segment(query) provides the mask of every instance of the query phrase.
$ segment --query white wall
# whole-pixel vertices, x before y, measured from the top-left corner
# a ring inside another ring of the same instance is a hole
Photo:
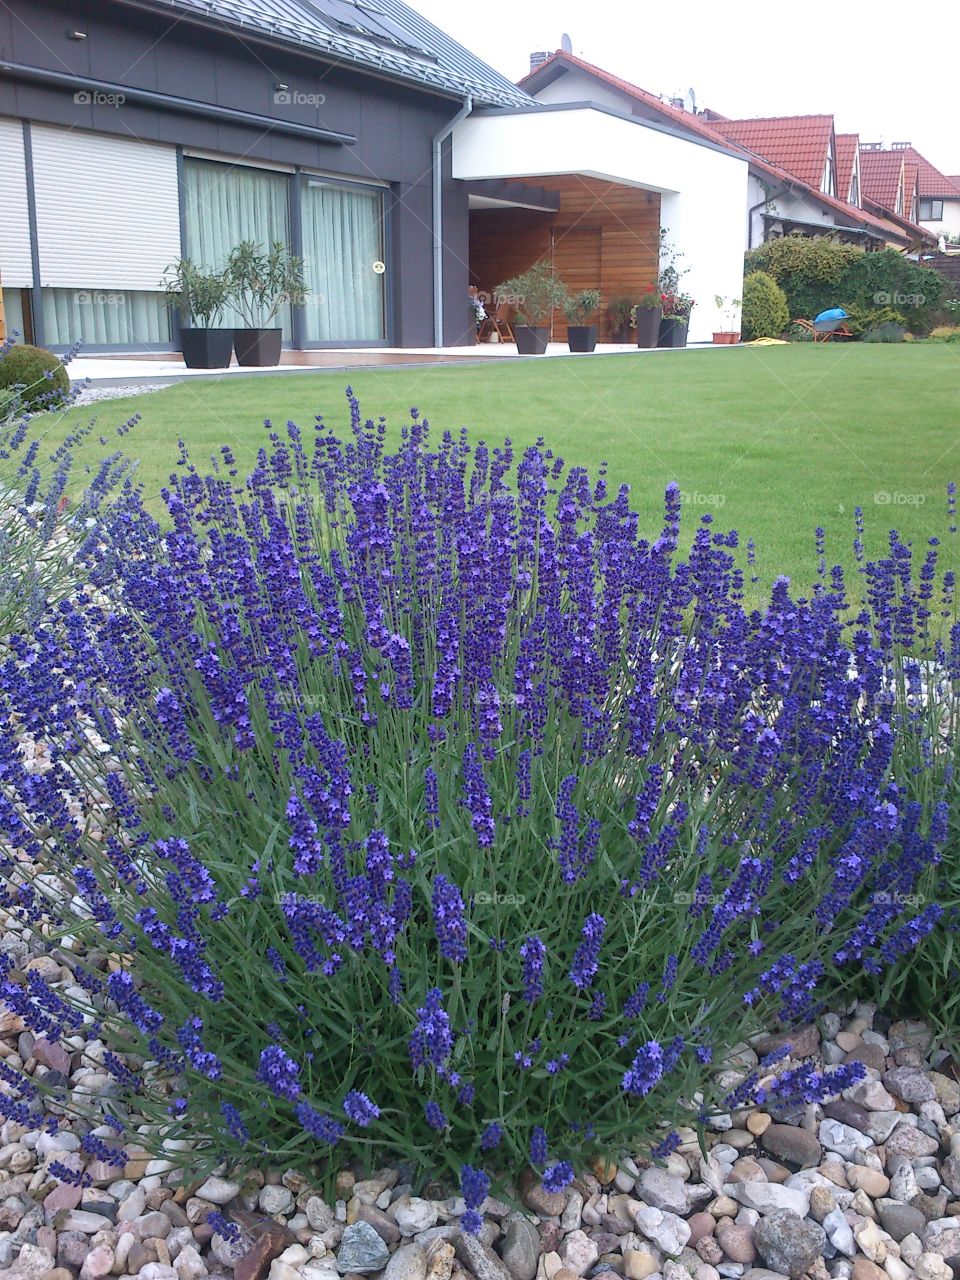
[[[955,235],[960,235],[960,197],[943,201],[943,218],[938,221],[924,220],[920,225],[929,230],[936,236],[945,235],[948,239]]]
[[[689,331],[690,342],[709,341],[720,320],[713,295],[741,296],[748,171],[746,160],[649,127],[644,121],[628,120],[589,108],[471,116],[456,127],[453,139],[453,177],[469,181],[496,178],[529,178],[572,173],[661,192],[661,219],[670,239],[684,255],[681,265],[691,268],[682,284],[697,300]]]

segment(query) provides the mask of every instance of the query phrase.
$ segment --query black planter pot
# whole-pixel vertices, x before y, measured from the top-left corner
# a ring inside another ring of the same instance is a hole
[[[636,324],[637,346],[641,348],[653,348],[657,346],[661,329],[662,308],[658,307],[638,307],[636,313]]]
[[[268,367],[278,365],[280,360],[282,333],[282,328],[237,329],[234,332],[234,347],[239,365],[247,367]]]
[[[222,368],[229,366],[233,349],[234,330],[227,328],[198,328],[186,327],[180,329],[180,339],[181,353],[186,367],[207,369]]]
[[[626,344],[632,341],[632,334],[629,320],[627,320],[613,330],[611,341],[615,343]]]
[[[575,325],[568,325],[568,344],[571,352],[584,353],[594,352],[598,338],[598,326],[594,325],[579,326]]]
[[[545,355],[549,337],[549,326],[529,326],[515,323],[514,329],[519,354],[530,355]]]
[[[680,348],[686,346],[688,329],[687,323],[681,322],[674,317],[665,317],[660,321],[658,346],[666,348]]]

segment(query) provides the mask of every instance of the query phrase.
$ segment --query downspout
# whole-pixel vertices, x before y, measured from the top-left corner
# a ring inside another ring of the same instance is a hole
[[[468,96],[460,110],[432,139],[432,198],[433,202],[432,217],[434,306],[434,346],[443,347],[444,322],[443,305],[443,224],[442,201],[442,149],[444,141],[451,135],[455,127],[470,114],[473,108],[473,98]]]
[[[772,195],[767,195],[760,201],[748,208],[748,251],[753,249],[753,216],[759,209],[775,200],[780,196],[787,193],[790,189],[789,185],[784,185]]]

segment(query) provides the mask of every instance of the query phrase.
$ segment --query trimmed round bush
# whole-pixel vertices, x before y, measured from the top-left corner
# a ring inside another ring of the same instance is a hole
[[[891,784],[892,739],[900,710],[881,675],[887,656],[864,628],[847,645],[842,581],[795,598],[781,579],[764,611],[745,609],[734,533],[718,533],[705,515],[680,553],[680,489],[667,489],[663,526],[646,534],[622,487],[614,493],[540,444],[522,452],[431,434],[415,412],[395,455],[353,401],[353,435],[344,442],[321,424],[308,447],[296,426],[272,433],[245,487],[225,469],[207,477],[185,465],[170,481],[166,531],[133,499],[103,532],[95,596],[64,600],[47,624],[15,640],[0,689],[6,906],[35,933],[75,940],[56,954],[75,971],[67,991],[3,982],[2,998],[32,1032],[54,1041],[91,1020],[102,1042],[116,1130],[199,1176],[226,1161],[324,1170],[334,1160],[402,1156],[420,1171],[471,1169],[462,1179],[468,1210],[483,1196],[472,1170],[534,1167],[556,1191],[595,1153],[674,1150],[705,1113],[740,1108],[759,1096],[773,1109],[832,1096],[862,1075],[862,1065],[784,1070],[776,1055],[732,1083],[721,1074],[730,1047],[758,1028],[809,1020],[820,1001],[863,971],[879,974],[935,926],[939,907],[915,909],[910,890],[943,843],[937,787],[918,776],[916,805]],[[925,607],[926,579],[913,591],[900,568],[871,582],[871,600],[904,631]],[[21,724],[48,746],[49,771],[31,774],[15,740]],[[32,1126],[35,1082],[0,1104]]]
[[[49,350],[28,344],[14,344],[8,348],[0,362],[0,389],[16,390],[16,398],[20,406],[30,412],[58,406],[69,392],[69,377],[59,358]]]
[[[771,276],[762,271],[753,271],[744,278],[742,308],[742,326],[746,340],[764,337],[780,337],[789,325],[790,316],[785,293]]]

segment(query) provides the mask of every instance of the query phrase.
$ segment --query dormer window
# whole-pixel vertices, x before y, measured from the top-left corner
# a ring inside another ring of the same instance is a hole
[[[821,186],[822,192],[832,196],[836,194],[836,186],[835,165],[833,143],[832,135],[828,144],[828,151]]]

